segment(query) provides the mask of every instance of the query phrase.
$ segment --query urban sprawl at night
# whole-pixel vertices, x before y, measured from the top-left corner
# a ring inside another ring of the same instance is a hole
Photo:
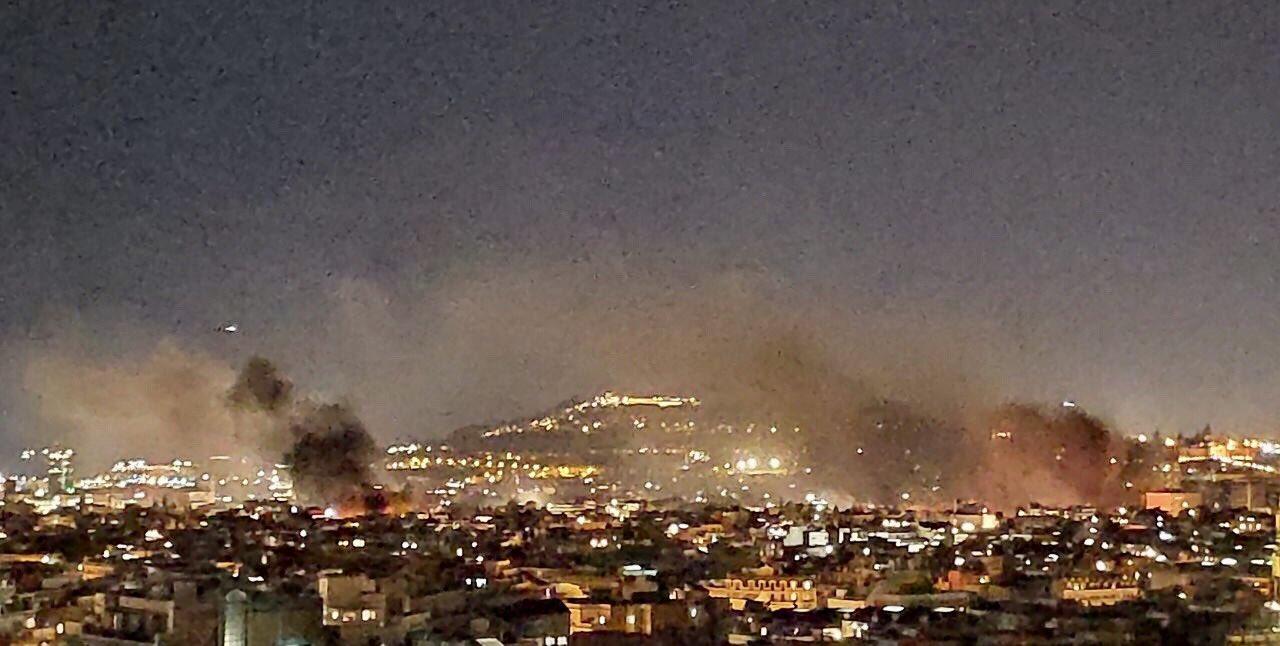
[[[227,398],[250,415],[289,413],[280,422],[296,441],[286,455],[322,470],[354,461],[366,467],[357,480],[335,472],[328,478],[248,455],[176,456],[169,462],[122,459],[99,473],[83,470],[74,447],[32,448],[21,453],[22,472],[6,475],[0,542],[0,629],[8,643],[427,644],[764,643],[865,642],[1027,643],[1065,634],[1090,643],[1142,642],[1155,631],[1181,631],[1235,644],[1266,639],[1280,630],[1280,605],[1276,601],[1280,443],[1205,431],[1193,436],[1093,436],[1090,447],[1050,446],[1038,468],[1051,473],[1061,463],[1124,477],[1094,491],[1109,504],[948,499],[953,473],[916,473],[869,497],[831,486],[832,469],[858,469],[862,459],[895,464],[912,453],[910,421],[891,406],[868,412],[867,446],[808,444],[804,427],[708,422],[707,404],[691,396],[604,394],[563,405],[536,419],[459,429],[441,442],[406,441],[375,448],[354,417],[313,405],[293,403],[290,383],[266,360],[253,360]],[[1069,401],[1052,410],[1025,407],[1000,417],[983,440],[997,457],[1049,426],[1093,424],[1081,406]]]

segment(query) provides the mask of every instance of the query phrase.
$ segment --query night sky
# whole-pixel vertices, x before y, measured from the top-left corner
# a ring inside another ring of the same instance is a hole
[[[714,392],[737,379],[768,383],[773,375],[740,358],[759,353],[853,377],[884,397],[1076,400],[1127,432],[1194,432],[1204,425],[1276,437],[1280,412],[1280,8],[1272,2],[961,3],[957,2],[474,2],[443,3],[6,2],[0,18],[0,450],[86,432],[110,438],[117,449],[177,423],[254,352],[272,357],[309,390],[352,401],[377,437],[437,436],[466,423],[524,414],[605,388]]]

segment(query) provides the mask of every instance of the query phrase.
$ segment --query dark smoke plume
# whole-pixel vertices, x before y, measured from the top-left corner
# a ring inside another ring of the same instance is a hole
[[[1054,505],[1123,503],[1134,493],[1124,488],[1125,443],[1099,420],[1077,409],[1062,409],[1015,403],[965,413],[931,414],[904,402],[878,401],[851,410],[845,421],[816,426],[801,437],[805,464],[813,466],[811,486],[877,503],[900,503],[907,492],[912,502],[943,504],[957,500],[975,500],[1003,510],[1032,503]]]
[[[334,505],[348,509],[379,511],[385,504],[369,504],[385,498],[374,490],[375,480],[369,467],[376,457],[376,444],[358,417],[343,404],[293,400],[292,383],[282,375],[273,363],[263,357],[253,357],[245,366],[226,397],[235,409],[250,415],[265,416],[268,423],[258,430],[255,441],[268,452],[284,446],[282,460],[290,466],[295,492],[300,500],[309,504]]]
[[[987,476],[983,481],[985,488],[977,493],[996,500],[1007,500],[1021,504],[1033,501],[1050,504],[1068,504],[1077,502],[1110,503],[1123,494],[1109,460],[1119,449],[1113,436],[1101,421],[1077,408],[1052,410],[1023,404],[1010,404],[999,409],[991,416]]]
[[[291,467],[295,490],[303,501],[346,504],[351,504],[353,499],[367,500],[374,481],[369,466],[376,457],[376,445],[358,418],[350,411],[338,404],[326,404],[317,406],[309,405],[291,420],[289,430],[295,442],[283,458]]]
[[[289,410],[292,405],[292,383],[282,376],[273,362],[261,357],[252,357],[246,364],[228,395],[228,399],[234,407],[255,412],[276,413]]]

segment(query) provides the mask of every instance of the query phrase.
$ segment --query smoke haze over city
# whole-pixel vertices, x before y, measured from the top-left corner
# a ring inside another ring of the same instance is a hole
[[[694,0],[78,2],[0,2],[0,645],[364,646],[657,644],[662,645],[1280,643],[1280,20],[1276,0],[1209,2]]]

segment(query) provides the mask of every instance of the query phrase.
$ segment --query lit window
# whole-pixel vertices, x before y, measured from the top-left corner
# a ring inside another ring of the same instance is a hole
[[[636,625],[636,617],[632,614],[628,614],[626,618],[626,623],[629,625]]]

